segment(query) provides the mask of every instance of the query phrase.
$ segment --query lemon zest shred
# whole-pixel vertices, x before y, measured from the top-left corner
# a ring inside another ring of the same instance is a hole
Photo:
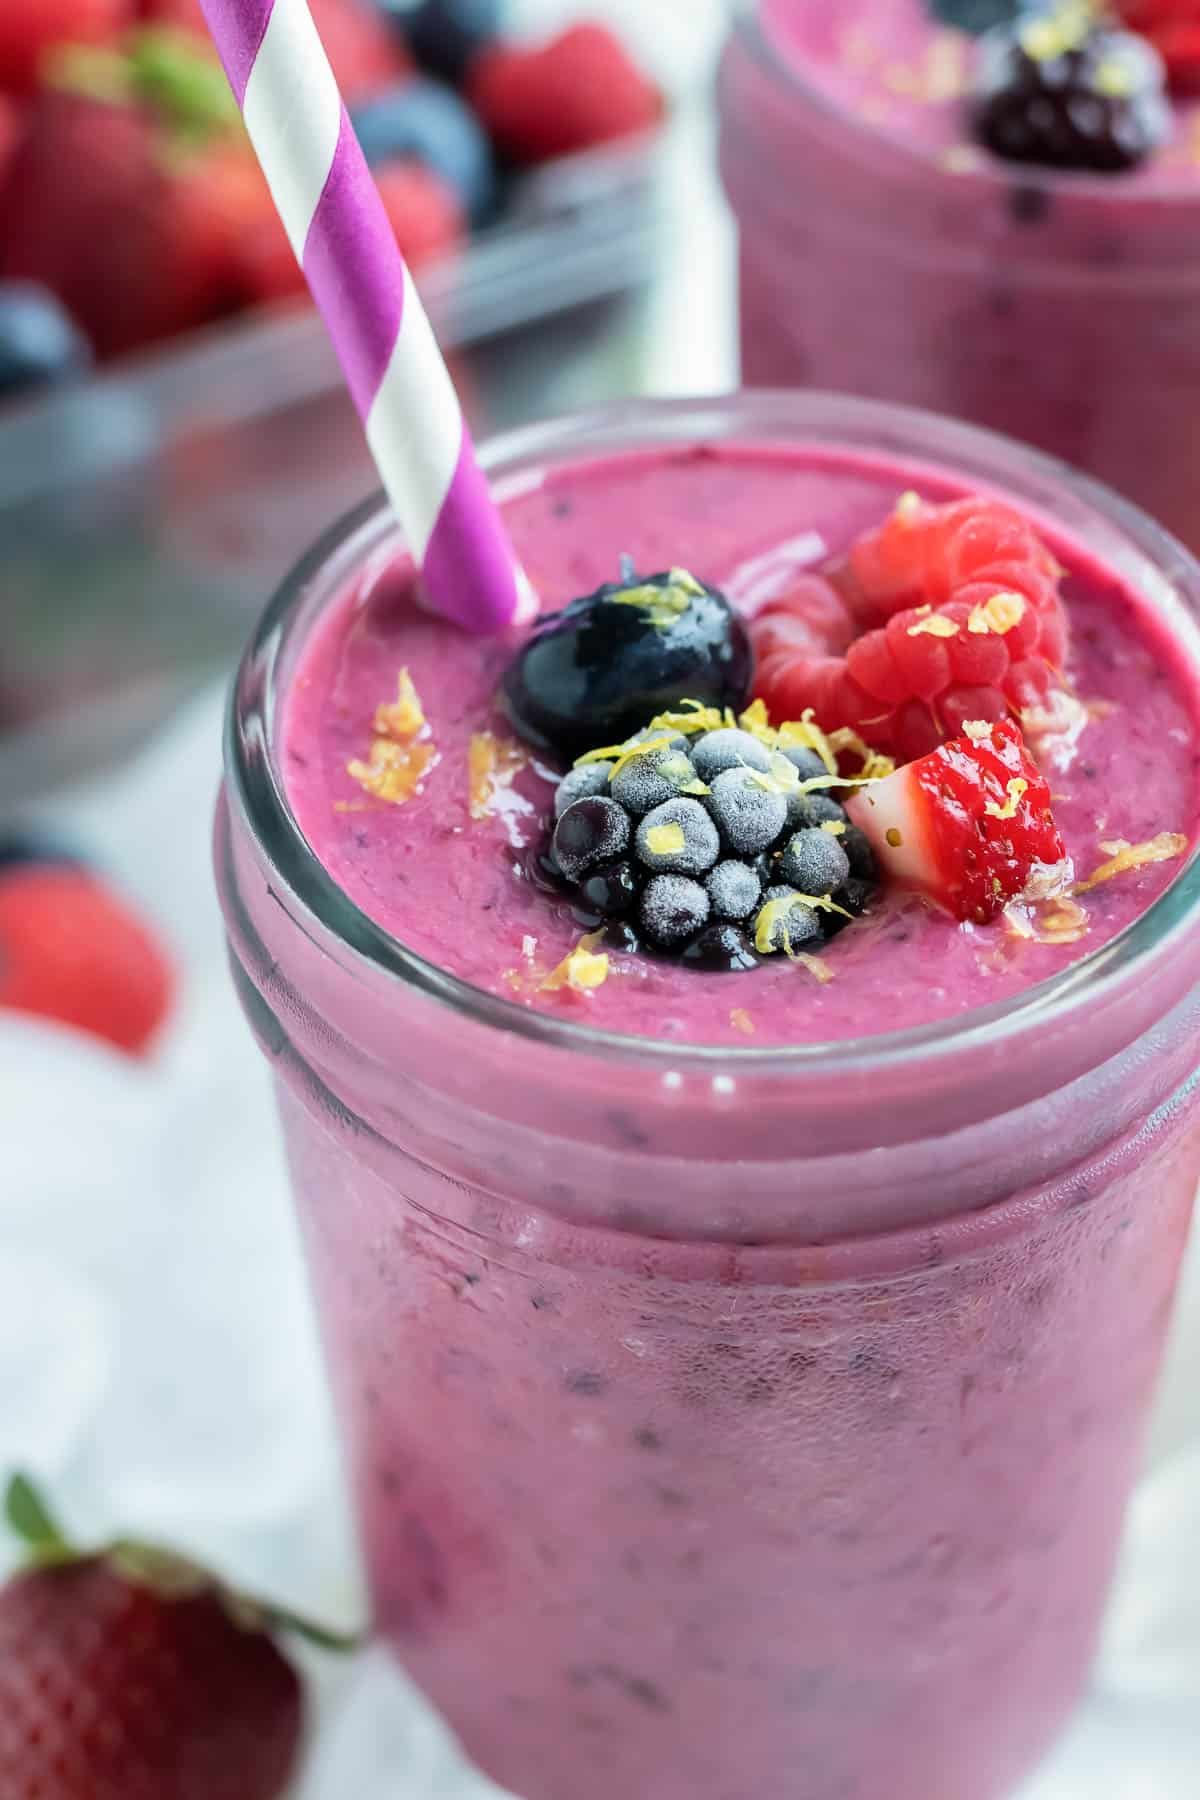
[[[408,667],[403,665],[398,673],[397,698],[394,702],[380,703],[374,714],[374,735],[403,743],[413,740],[426,726],[426,716]]]
[[[602,985],[608,976],[610,959],[607,953],[596,953],[596,945],[603,940],[603,929],[585,935],[550,973],[545,976],[539,985],[541,991],[553,992],[566,988],[582,993],[587,993]]]
[[[1088,878],[1075,884],[1073,894],[1084,893],[1121,874],[1143,866],[1173,859],[1183,854],[1187,848],[1187,838],[1180,833],[1162,832],[1152,839],[1136,845],[1127,845],[1096,868]]]
[[[747,1036],[754,1035],[756,1027],[750,1014],[745,1008],[733,1008],[729,1015],[731,1027]]]
[[[906,635],[913,637],[924,635],[945,639],[959,635],[959,627],[956,622],[941,615],[930,613],[929,616],[918,619],[917,623],[908,627]]]
[[[1016,627],[1024,617],[1028,604],[1024,596],[1012,591],[1001,591],[994,594],[986,601],[974,607],[968,617],[968,632],[977,635],[993,634],[1003,636]]]
[[[385,803],[398,805],[403,804],[419,791],[424,777],[439,757],[432,742],[400,744],[388,737],[375,737],[371,743],[369,760],[351,759],[346,766],[346,773],[369,794]]]
[[[1012,777],[1006,783],[1007,799],[1001,804],[989,799],[985,804],[985,814],[998,820],[1008,820],[1015,817],[1021,801],[1028,789],[1028,782],[1020,777]]]
[[[525,750],[513,740],[499,737],[490,731],[472,734],[468,748],[468,781],[469,815],[473,821],[482,821],[492,816],[495,801],[499,793],[511,787],[516,776],[527,766],[529,758]]]
[[[844,835],[848,826],[841,820],[826,820],[821,822],[821,829],[835,838]]]
[[[816,979],[820,984],[825,985],[834,979],[834,971],[827,961],[810,953],[800,952],[794,955],[792,960],[804,966]]]
[[[683,849],[686,843],[686,835],[682,826],[677,823],[666,823],[648,829],[646,833],[646,844],[651,853],[657,855],[671,855]]]

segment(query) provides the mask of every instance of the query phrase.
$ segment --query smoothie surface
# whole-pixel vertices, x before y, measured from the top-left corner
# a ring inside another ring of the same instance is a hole
[[[990,165],[1014,178],[1037,176],[1029,167],[1005,163],[977,144],[971,134],[965,102],[973,80],[977,39],[940,21],[921,0],[765,0],[761,8],[764,33],[785,64],[837,107],[857,116],[863,123],[964,173]],[[1083,177],[1122,195],[1200,187],[1200,102],[1172,94],[1173,131],[1169,139],[1134,171]],[[1067,171],[1064,179],[1079,181],[1079,174]]]
[[[773,956],[752,972],[707,974],[649,954],[610,952],[607,979],[587,993],[553,983],[553,973],[587,930],[566,900],[543,891],[530,876],[559,774],[521,746],[495,706],[496,688],[519,640],[478,641],[415,608],[407,566],[366,573],[329,606],[302,652],[279,718],[280,766],[290,805],[312,849],[347,895],[379,925],[428,962],[491,994],[605,1031],[661,1040],[757,1048],[859,1037],[944,1020],[1010,998],[1099,948],[1130,924],[1181,872],[1184,855],[1126,870],[1077,895],[1066,921],[1027,908],[987,926],[956,923],[920,898],[886,889],[877,907],[803,962]],[[549,613],[614,576],[622,553],[646,572],[682,563],[749,613],[881,519],[906,489],[938,502],[966,491],[947,477],[832,452],[743,446],[646,453],[553,469],[500,491],[518,553]],[[1076,741],[1047,766],[1057,823],[1081,880],[1111,861],[1114,845],[1143,845],[1169,832],[1196,841],[1200,727],[1195,669],[1143,602],[1072,543],[1048,536],[1060,564],[1072,638],[1066,675],[1088,718]],[[402,668],[425,715],[428,764],[402,804],[376,798],[361,783],[377,707],[396,702]]]

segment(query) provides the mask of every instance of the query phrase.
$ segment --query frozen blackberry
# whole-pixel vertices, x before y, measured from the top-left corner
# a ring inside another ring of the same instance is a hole
[[[805,894],[825,897],[843,884],[851,874],[848,859],[837,838],[820,827],[804,829],[794,834],[785,845],[779,860],[779,873],[783,881]]]
[[[743,860],[727,859],[717,864],[708,875],[706,885],[713,914],[718,918],[733,921],[744,920],[753,912],[759,901],[763,885],[756,870]]]
[[[635,841],[636,856],[651,872],[701,876],[716,862],[720,852],[720,842],[717,829],[703,805],[696,799],[678,798],[656,807],[640,822]]]
[[[709,706],[738,708],[745,703],[753,665],[746,627],[719,591],[702,583],[685,570],[676,568],[640,579],[633,575],[572,601],[563,611],[541,621],[505,674],[500,691],[509,716],[525,740],[571,759],[595,746],[620,743],[649,719],[680,706],[686,698]]]
[[[756,916],[754,927],[754,945],[760,954],[786,953],[791,954],[821,941],[822,929],[816,913],[795,891],[789,889],[764,904]]]
[[[713,972],[743,972],[757,968],[758,961],[748,937],[736,925],[729,923],[710,924],[683,948],[681,960],[690,967]]]
[[[866,834],[857,826],[849,825],[839,840],[846,855],[852,875],[871,885],[878,880],[878,871],[875,856]]]
[[[643,815],[689,788],[697,788],[701,785],[693,764],[683,750],[666,746],[657,746],[642,754],[623,760],[611,782],[611,795],[633,815]]]
[[[659,948],[673,948],[691,938],[707,924],[710,910],[707,892],[695,881],[677,873],[653,876],[644,891],[639,908],[639,918],[644,935]]]
[[[980,70],[974,105],[974,128],[979,141],[1008,161],[1070,169],[1117,172],[1135,167],[1167,139],[1171,129],[1171,109],[1165,93],[1165,70],[1161,57],[1147,40],[1133,33],[1095,26],[1089,9],[1070,0],[1044,15],[1035,15],[1013,28],[1003,26],[982,38]]]
[[[710,783],[725,770],[737,767],[748,767],[765,772],[770,769],[770,754],[766,747],[749,732],[732,728],[723,728],[708,733],[697,739],[692,748],[692,760],[701,779]]]
[[[612,764],[606,761],[580,765],[571,769],[559,784],[554,796],[554,810],[557,819],[574,801],[608,792]]]
[[[562,814],[555,827],[552,842],[552,857],[568,880],[576,882],[590,869],[622,857],[628,847],[631,835],[631,821],[623,808],[609,798],[594,796],[574,801]]]
[[[836,936],[864,914],[879,892],[874,883],[852,875],[831,897],[835,907],[841,910],[822,913],[822,925],[825,936],[829,938]]]
[[[635,905],[645,880],[644,873],[630,860],[624,859],[593,870],[579,883],[579,891],[584,904],[603,918],[619,917],[631,911]]]
[[[736,767],[719,774],[713,782],[707,805],[726,843],[737,855],[752,856],[770,847],[784,828],[787,815],[787,800],[769,778],[753,770]]]

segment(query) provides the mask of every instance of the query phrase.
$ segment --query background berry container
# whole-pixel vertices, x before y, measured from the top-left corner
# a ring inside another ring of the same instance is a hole
[[[355,909],[322,869],[289,813],[275,756],[279,703],[314,618],[392,529],[372,502],[316,547],[270,605],[245,655],[234,693],[214,850],[234,974],[250,1023],[273,1066],[295,1192],[351,1468],[379,1629],[489,1773],[530,1800],[660,1799],[1000,1800],[1046,1747],[1084,1684],[1158,1362],[1200,1165],[1196,1062],[1200,1036],[1200,868],[1193,859],[1154,907],[1107,947],[1015,1001],[932,1028],[821,1047],[728,1051],[613,1037],[479,993],[416,958]],[[1053,516],[1166,610],[1193,655],[1200,569],[1149,521],[1093,485],[1008,442],[923,415],[834,397],[746,395],[723,401],[641,405],[506,437],[486,452],[500,485],[578,456],[717,439],[832,443],[942,467]]]
[[[7,407],[0,414],[0,813],[132,746],[192,690],[234,661],[262,597],[311,542],[312,521],[347,508],[374,483],[374,468],[326,333],[313,311],[303,306],[210,330],[124,362],[81,385]],[[654,136],[557,160],[522,180],[507,216],[453,260],[422,271],[422,291],[477,434],[593,402],[630,378],[661,241],[660,141]]]
[[[1200,184],[1194,173],[1154,178],[1057,171],[980,156],[954,165],[836,105],[783,57],[763,23],[760,0],[749,0],[736,15],[720,74],[721,175],[739,227],[742,377],[750,386],[810,385],[927,407],[1015,436],[1092,473],[1141,505],[1194,548],[1200,546]]]

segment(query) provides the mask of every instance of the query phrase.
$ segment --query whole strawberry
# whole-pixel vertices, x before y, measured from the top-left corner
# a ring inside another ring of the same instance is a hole
[[[34,92],[43,74],[48,54],[62,44],[110,44],[134,16],[133,0],[0,0],[0,90],[23,96]]]
[[[17,1476],[6,1496],[9,1522],[29,1546],[30,1561],[0,1592],[0,1793],[4,1800],[278,1800],[297,1766],[305,1707],[299,1677],[268,1635],[269,1615],[234,1600],[198,1568],[161,1552],[119,1543],[103,1553],[79,1554],[66,1541],[29,1483]]]

